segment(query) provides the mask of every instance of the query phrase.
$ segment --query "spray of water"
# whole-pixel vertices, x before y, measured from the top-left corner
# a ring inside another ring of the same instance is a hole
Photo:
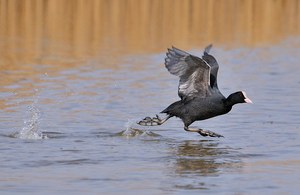
[[[27,109],[26,113],[29,115],[29,119],[25,119],[23,128],[19,131],[13,134],[12,137],[23,139],[47,139],[48,137],[42,133],[42,132],[39,127],[40,118],[41,114],[40,110],[36,106],[38,102],[38,96],[35,95],[33,101],[33,102]],[[36,92],[38,91],[36,90],[35,90]]]
[[[125,130],[118,133],[118,135],[123,136],[127,138],[136,137],[145,137],[149,136],[151,137],[155,137],[159,136],[159,135],[152,132],[148,130],[144,130],[136,128],[135,126],[136,122],[132,120],[128,120],[128,121],[125,125]]]

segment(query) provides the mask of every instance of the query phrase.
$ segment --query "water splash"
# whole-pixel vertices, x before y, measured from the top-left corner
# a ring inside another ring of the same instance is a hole
[[[145,130],[139,129],[134,127],[135,123],[135,122],[131,120],[127,120],[129,121],[125,124],[126,130],[122,131],[116,134],[119,136],[123,136],[127,138],[138,137],[145,137],[149,136],[152,137],[156,137],[160,136],[160,135],[147,130]]]
[[[33,101],[33,102],[28,108],[26,112],[27,113],[29,114],[29,119],[25,119],[24,122],[24,127],[19,131],[12,134],[11,137],[22,139],[48,139],[48,137],[42,133],[42,132],[39,127],[40,118],[41,114],[40,110],[37,107],[38,97],[39,96],[35,95]],[[39,90],[35,90],[36,93]]]

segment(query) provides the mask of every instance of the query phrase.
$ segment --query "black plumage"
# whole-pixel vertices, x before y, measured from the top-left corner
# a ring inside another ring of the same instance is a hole
[[[166,52],[165,65],[170,73],[179,77],[178,93],[180,100],[172,104],[161,112],[167,114],[167,118],[161,119],[157,114],[154,118],[147,117],[137,123],[146,126],[161,125],[170,118],[174,116],[181,118],[184,124],[184,128],[186,131],[197,132],[204,136],[218,137],[222,136],[207,130],[189,128],[189,125],[193,123],[194,121],[203,120],[227,113],[231,110],[233,105],[239,103],[252,103],[250,99],[247,97],[245,92],[241,91],[234,93],[225,98],[219,90],[217,82],[217,77],[219,66],[215,58],[209,54],[212,45],[210,45],[205,48],[202,58],[194,56],[177,48],[173,47]]]

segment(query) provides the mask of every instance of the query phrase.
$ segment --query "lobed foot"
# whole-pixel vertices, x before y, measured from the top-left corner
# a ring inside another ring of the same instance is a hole
[[[196,132],[200,134],[201,135],[207,137],[205,136],[216,137],[225,137],[221,135],[211,131],[207,130],[205,130],[197,128],[191,128],[186,126],[183,128],[187,131],[192,132]]]
[[[143,126],[155,126],[160,125],[164,122],[163,121],[157,114],[156,117],[150,118],[152,117],[146,117],[142,120],[136,123]]]
[[[218,137],[224,137],[224,136],[208,130],[199,129],[198,133],[203,136]]]

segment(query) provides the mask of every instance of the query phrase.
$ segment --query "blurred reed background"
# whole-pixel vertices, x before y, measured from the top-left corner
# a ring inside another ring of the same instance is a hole
[[[155,52],[161,52],[172,45],[187,49],[201,47],[211,43],[228,47],[239,45],[254,46],[279,42],[288,37],[300,34],[300,1],[295,0],[184,0],[0,0],[0,67],[11,67],[20,63],[45,63],[53,61],[64,61],[64,65],[68,65],[68,61],[78,60],[100,55],[117,57],[121,55]]]

